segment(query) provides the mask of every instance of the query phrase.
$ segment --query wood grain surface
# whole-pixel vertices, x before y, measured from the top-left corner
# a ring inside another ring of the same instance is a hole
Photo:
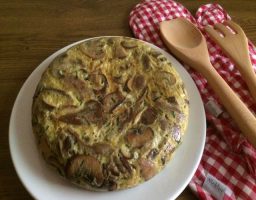
[[[105,35],[116,35],[133,36],[128,24],[128,15],[133,6],[137,4],[140,0],[75,0],[71,1],[65,0],[57,0],[53,1],[49,0],[40,1],[24,0],[16,0],[8,1],[0,0],[0,122],[0,200],[26,200],[32,198],[22,185],[14,169],[10,155],[8,141],[8,130],[9,120],[13,104],[18,93],[23,83],[34,69],[47,57],[59,49],[73,42],[90,37]],[[233,18],[238,23],[243,27],[250,40],[256,43],[256,1],[252,0],[235,0],[229,1],[223,0],[215,1],[223,6]],[[196,12],[197,8],[201,5],[212,1],[203,0],[199,1],[195,0],[180,0],[192,13]],[[197,199],[187,187],[178,198],[179,200],[192,199]]]

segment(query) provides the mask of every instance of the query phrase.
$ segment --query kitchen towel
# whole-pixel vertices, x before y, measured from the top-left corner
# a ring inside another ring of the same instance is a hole
[[[189,185],[193,192],[201,199],[205,199],[209,200],[214,199],[256,199],[256,150],[241,134],[239,129],[220,103],[212,90],[208,85],[206,80],[198,73],[192,69],[188,69],[188,71],[195,82],[199,90],[205,106],[207,122],[207,134],[205,147],[202,159],[196,172]],[[146,0],[136,5],[132,10],[129,17],[129,24],[136,38],[155,44],[161,48],[166,49],[161,41],[159,31],[159,22],[172,19],[179,17],[185,17],[197,26],[206,37],[211,62],[217,71],[230,86],[239,96],[252,112],[256,113],[256,104],[251,97],[247,87],[240,74],[230,59],[226,57],[218,46],[209,37],[203,30],[204,26],[222,22],[231,18],[223,8],[217,4],[209,4],[201,6],[193,17],[191,13],[181,4],[172,0]],[[256,49],[250,41],[249,46],[250,57],[255,71],[256,71]]]

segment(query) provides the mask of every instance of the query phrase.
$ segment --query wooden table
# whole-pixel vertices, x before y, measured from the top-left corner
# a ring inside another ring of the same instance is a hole
[[[128,15],[133,6],[137,4],[140,0],[75,0],[71,1],[57,0],[53,1],[49,0],[39,1],[26,0],[22,1],[15,0],[11,1],[0,0],[0,95],[0,188],[0,199],[32,199],[19,180],[13,166],[10,156],[8,142],[8,126],[11,110],[16,97],[23,83],[34,69],[47,57],[57,50],[69,44],[82,39],[95,36],[108,35],[118,35],[133,36],[128,24]],[[218,1],[244,29],[250,39],[256,44],[256,1],[248,0],[234,0],[232,1],[220,0]],[[180,0],[193,14],[200,4],[211,2],[206,0]],[[197,199],[187,187],[184,192],[180,195],[178,199]]]

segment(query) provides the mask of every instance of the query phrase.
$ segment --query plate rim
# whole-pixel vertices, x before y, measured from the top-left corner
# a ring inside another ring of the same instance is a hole
[[[33,198],[38,199],[38,196],[34,194],[26,183],[21,175],[22,174],[19,170],[16,162],[14,159],[14,150],[12,146],[11,140],[12,140],[11,136],[12,124],[14,120],[15,112],[17,109],[18,104],[18,100],[20,99],[22,94],[25,89],[25,87],[33,76],[37,75],[38,71],[40,72],[40,69],[43,68],[45,62],[49,61],[47,60],[51,60],[51,61],[59,55],[64,51],[65,51],[73,46],[86,41],[95,39],[111,37],[122,37],[134,39],[142,42],[148,45],[154,49],[169,56],[174,62],[184,68],[184,65],[179,62],[173,55],[166,51],[151,43],[136,38],[125,36],[99,36],[95,37],[92,37],[80,40],[67,45],[63,47],[62,47],[47,57],[38,65],[33,70],[22,85],[17,95],[13,105],[10,117],[8,134],[9,148],[12,162],[16,172],[22,184],[29,193]],[[199,103],[202,110],[202,116],[205,120],[202,126],[204,132],[203,137],[201,141],[201,147],[197,158],[196,163],[191,171],[190,175],[186,180],[175,194],[173,194],[172,199],[174,199],[178,197],[188,184],[194,175],[201,161],[205,145],[206,135],[206,121],[205,112],[202,99],[198,89],[194,81],[191,76],[187,71],[188,70],[184,70],[190,77],[196,89],[196,91],[200,101]],[[40,78],[41,76],[43,74],[40,74]],[[38,80],[37,85],[39,81],[40,80]]]

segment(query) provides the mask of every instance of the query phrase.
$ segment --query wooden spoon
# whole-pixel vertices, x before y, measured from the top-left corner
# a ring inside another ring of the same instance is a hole
[[[237,124],[242,132],[256,149],[256,118],[239,98],[222,78],[216,71],[210,62],[209,56],[205,39],[201,32],[190,22],[183,18],[178,18],[173,20],[161,22],[160,25],[160,31],[162,38],[164,42],[168,48],[174,55],[200,73],[207,79],[208,83],[212,88],[218,96],[220,100],[226,109]]]

